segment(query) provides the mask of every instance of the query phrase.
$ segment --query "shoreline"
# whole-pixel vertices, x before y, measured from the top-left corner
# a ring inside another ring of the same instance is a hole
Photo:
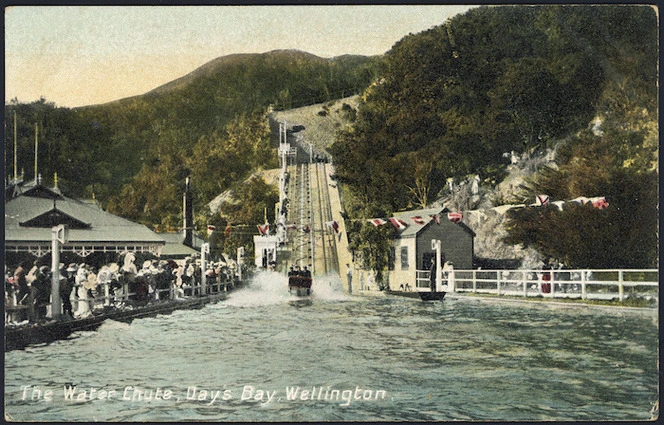
[[[621,312],[638,313],[646,315],[654,315],[658,316],[659,310],[659,306],[653,307],[638,307],[614,305],[590,304],[583,302],[562,302],[551,299],[507,298],[500,296],[485,295],[480,293],[468,294],[461,292],[449,293],[448,291],[443,302],[447,300],[464,302],[475,301],[485,303],[496,303],[527,304],[531,306],[538,306],[551,309],[555,308],[562,309],[568,308],[573,309],[602,309],[614,312]],[[358,291],[353,293],[362,296],[380,296],[380,294],[385,297],[397,297],[420,301],[420,297],[415,297],[399,291]]]
[[[624,312],[648,314],[653,314],[658,315],[659,307],[636,307],[613,305],[590,304],[582,302],[561,302],[538,299],[534,300],[526,298],[522,299],[514,298],[505,298],[493,296],[475,295],[467,295],[463,293],[448,293],[446,299],[457,301],[463,301],[476,300],[479,302],[492,303],[515,303],[522,304],[537,305],[548,308],[556,308],[591,309],[595,308],[618,312]]]

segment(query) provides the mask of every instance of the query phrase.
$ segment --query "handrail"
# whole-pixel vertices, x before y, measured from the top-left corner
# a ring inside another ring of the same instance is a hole
[[[449,292],[477,292],[529,296],[541,296],[558,298],[611,299],[616,297],[622,302],[628,297],[645,297],[658,300],[658,291],[652,288],[659,288],[659,269],[554,269],[550,270],[534,269],[510,270],[488,269],[456,269],[443,275],[443,283]],[[426,270],[416,270],[416,288],[429,287],[430,272]],[[549,279],[542,278],[549,273]]]
[[[235,286],[234,279],[222,279],[206,284],[206,294],[201,294],[202,283],[200,279],[192,285],[184,283],[178,288],[174,281],[169,281],[169,288],[158,288],[154,287],[152,292],[148,291],[148,295],[147,299],[148,303],[159,302],[168,299],[178,299],[189,298],[199,296],[216,294],[228,291]],[[111,294],[111,287],[110,282],[99,283],[101,290],[101,294],[95,294],[92,298],[84,297],[80,298],[76,294],[81,285],[75,285],[72,289],[70,296],[70,301],[72,305],[72,310],[74,313],[79,310],[78,302],[88,302],[90,312],[100,306],[121,306],[131,300],[135,300],[133,297],[138,293],[129,291],[129,282],[121,281],[121,286],[117,292]],[[6,312],[15,312],[21,310],[27,310],[29,306],[25,305],[17,305],[14,295],[5,305]],[[48,304],[44,304],[47,308],[47,317],[51,317],[51,300]],[[189,295],[179,296],[180,288],[183,292],[191,290]],[[168,293],[167,297],[162,297],[163,293]],[[50,295],[52,300],[53,294]]]

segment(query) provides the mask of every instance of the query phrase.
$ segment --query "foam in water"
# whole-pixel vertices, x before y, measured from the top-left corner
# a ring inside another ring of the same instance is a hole
[[[224,304],[229,306],[244,307],[249,306],[277,304],[295,300],[303,299],[294,295],[290,295],[288,291],[288,277],[278,272],[268,271],[260,271],[248,282],[246,286],[232,293]],[[311,300],[329,300],[333,301],[348,300],[352,298],[344,293],[341,284],[340,276],[332,276],[329,275],[321,277],[314,277],[312,291]]]
[[[128,329],[131,325],[128,323],[117,321],[108,319],[101,323],[100,329]]]
[[[336,301],[344,301],[353,299],[353,297],[346,293],[343,289],[341,279],[339,275],[326,275],[321,277],[315,277],[312,287],[313,288],[312,299]]]

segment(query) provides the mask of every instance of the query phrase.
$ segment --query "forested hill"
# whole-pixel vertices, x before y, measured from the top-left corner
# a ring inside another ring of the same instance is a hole
[[[504,178],[506,167],[505,153],[535,155],[548,148],[559,147],[555,162],[536,173],[530,182],[504,199],[494,199],[494,204],[533,202],[535,195],[548,194],[553,202],[583,197],[605,196],[610,206],[601,210],[586,205],[558,211],[555,207],[518,210],[511,216],[509,243],[536,247],[542,255],[576,267],[650,267],[657,263],[657,132],[658,22],[656,10],[649,6],[521,6],[483,7],[467,12],[429,30],[402,38],[385,56],[385,73],[365,92],[353,127],[343,132],[332,147],[337,176],[351,190],[345,198],[349,215],[356,219],[387,216],[396,211],[426,206],[446,193],[447,178],[464,179],[478,173],[485,188],[495,186]],[[375,230],[357,228],[350,245],[377,261],[385,257],[366,244]]]
[[[231,98],[233,93],[246,92],[248,84],[254,92],[251,101],[258,101],[261,106],[268,101],[278,110],[295,108],[340,98],[362,91],[377,73],[372,58],[354,55],[345,55],[329,59],[322,58],[309,53],[295,50],[276,50],[262,54],[234,54],[217,58],[203,65],[185,76],[156,88],[146,94],[149,96],[175,92],[188,86],[190,91],[195,92],[196,87],[207,86],[213,90],[218,98]],[[295,79],[300,78],[307,82],[306,87]]]
[[[30,104],[10,104],[6,109],[7,129],[17,111],[20,165],[31,179],[35,122],[40,126],[39,164],[46,183],[57,170],[63,191],[72,196],[95,196],[110,211],[152,226],[179,227],[184,176],[191,175],[199,208],[220,193],[244,181],[254,170],[277,166],[276,150],[271,141],[266,113],[270,105],[279,110],[330,101],[355,94],[362,95],[352,126],[342,130],[330,149],[341,186],[348,189],[343,196],[350,223],[362,223],[365,218],[390,216],[393,212],[427,205],[445,194],[446,179],[480,175],[482,188],[497,186],[506,174],[505,153],[532,155],[556,146],[556,161],[537,171],[527,184],[493,204],[524,203],[546,193],[553,201],[605,196],[609,206],[600,210],[587,205],[567,208],[525,208],[511,214],[509,243],[535,247],[543,255],[576,267],[650,267],[657,263],[658,141],[658,18],[654,7],[630,5],[479,7],[425,31],[402,38],[384,56],[371,58],[352,56],[324,59],[297,50],[222,57],[180,79],[142,95],[107,104],[74,109],[58,108],[43,100]],[[380,240],[371,232],[387,232],[387,227],[375,228],[349,225],[350,246],[367,255],[371,268],[386,264],[387,254],[368,242]],[[240,196],[261,211],[236,211],[237,220],[262,220],[263,205],[274,195],[259,181],[253,181]],[[6,169],[11,169],[12,151],[6,148]],[[5,147],[13,146],[12,131],[6,133]]]
[[[256,169],[277,166],[276,151],[272,145],[265,114],[270,106],[276,110],[333,100],[361,92],[376,78],[378,58],[348,56],[326,59],[302,52],[285,50],[258,54],[231,55],[211,61],[188,75],[145,94],[104,104],[71,109],[58,107],[44,99],[28,104],[12,103],[6,106],[5,119],[11,129],[17,111],[19,170],[26,169],[26,179],[32,179],[35,125],[39,126],[39,170],[49,184],[57,171],[61,190],[71,196],[88,197],[93,195],[110,211],[151,226],[180,227],[181,193],[185,176],[190,175],[197,195],[196,203],[201,207],[221,192],[242,181]],[[8,131],[5,138],[7,171],[13,169],[13,131]]]

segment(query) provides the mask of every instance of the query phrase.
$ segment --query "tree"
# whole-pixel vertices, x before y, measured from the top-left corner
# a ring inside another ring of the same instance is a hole
[[[644,139],[636,133],[627,134],[623,132],[600,136],[584,133],[569,141],[559,157],[560,164],[558,170],[549,168],[539,174],[525,190],[524,197],[532,198],[537,194],[547,194],[554,200],[569,200],[580,196],[591,197],[604,196],[609,204],[607,208],[599,210],[591,205],[578,205],[568,202],[561,212],[554,206],[534,208],[526,208],[509,212],[507,243],[533,246],[544,256],[556,258],[571,267],[584,268],[645,268],[656,267],[658,260],[658,172],[626,160],[631,150],[619,148],[624,144],[631,146]]]
[[[266,214],[268,222],[274,222],[274,205],[278,202],[279,198],[276,188],[266,183],[262,178],[253,177],[246,182],[238,185],[234,189],[234,198],[232,202],[226,202],[222,204],[219,214],[212,222],[221,230],[216,233],[215,239],[212,241],[221,252],[235,252],[238,247],[244,246],[247,251],[248,255],[253,252],[253,235],[257,235],[256,225],[264,223]],[[231,228],[226,232],[226,228]]]
[[[601,57],[588,53],[588,43],[601,43],[594,34],[583,34],[582,39],[564,49],[546,45],[560,40],[547,32],[551,20],[572,18],[566,9],[551,12],[545,7],[476,8],[425,32],[404,37],[384,57],[384,74],[365,91],[353,128],[339,135],[331,149],[340,178],[369,203],[388,205],[394,211],[429,202],[445,177],[459,177],[477,173],[494,180],[502,175],[501,160],[503,152],[534,150],[587,125],[593,114],[603,81]],[[434,161],[430,167],[426,162],[425,156]]]
[[[363,267],[374,271],[377,284],[381,290],[386,289],[388,285],[383,281],[384,273],[388,266],[389,254],[393,239],[395,235],[395,229],[391,226],[381,226],[377,227],[365,222],[363,223],[356,223],[352,231],[348,230],[351,237],[349,244],[350,247],[356,254]]]

